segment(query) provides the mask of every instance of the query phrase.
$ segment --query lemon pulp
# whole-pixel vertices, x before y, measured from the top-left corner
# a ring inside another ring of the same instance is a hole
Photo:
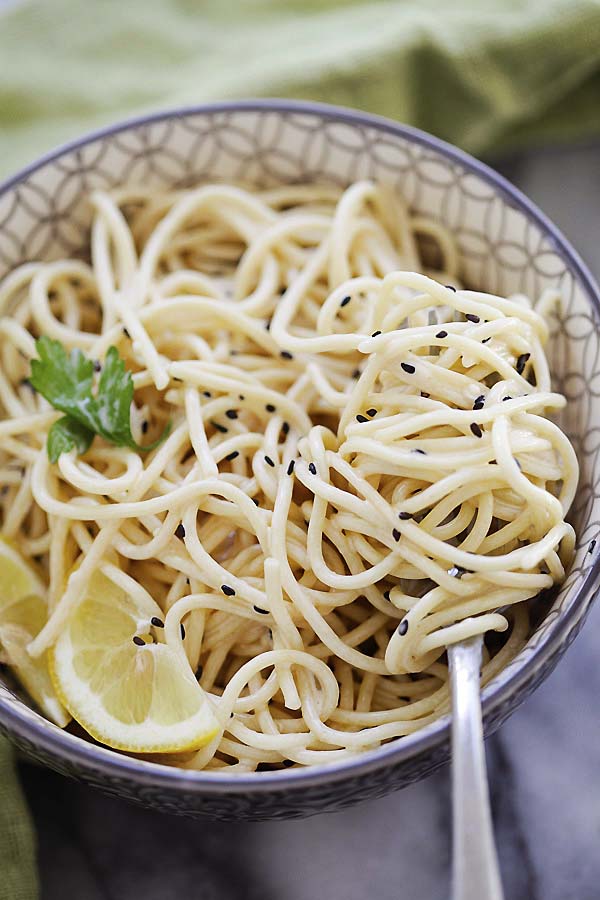
[[[197,748],[209,742],[220,728],[206,696],[185,662],[167,644],[154,642],[150,636],[150,622],[147,609],[140,610],[129,595],[101,572],[97,572],[89,582],[85,597],[72,614],[63,632],[50,652],[50,669],[57,693],[74,718],[97,740],[113,748],[133,752],[179,752]]]
[[[69,723],[70,717],[56,695],[49,673],[46,655],[32,660],[26,648],[47,621],[46,589],[34,570],[6,540],[0,538],[0,645],[17,678],[46,716],[62,727]]]

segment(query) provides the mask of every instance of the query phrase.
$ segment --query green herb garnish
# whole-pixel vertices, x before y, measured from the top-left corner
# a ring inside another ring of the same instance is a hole
[[[56,409],[66,414],[52,425],[47,440],[48,457],[54,464],[62,453],[75,447],[80,454],[88,449],[97,434],[116,446],[126,446],[137,451],[147,452],[159,445],[166,437],[170,429],[169,425],[158,440],[144,447],[138,445],[132,437],[130,425],[130,411],[134,388],[131,374],[125,367],[116,347],[112,346],[108,349],[95,396],[92,392],[95,364],[76,348],[68,356],[61,343],[46,336],[36,339],[36,348],[39,358],[31,361],[31,385]]]

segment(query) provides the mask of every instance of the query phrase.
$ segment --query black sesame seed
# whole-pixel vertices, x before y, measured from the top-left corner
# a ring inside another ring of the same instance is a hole
[[[234,420],[238,418],[238,414],[236,410],[234,409],[228,409],[225,414],[229,419]]]
[[[238,397],[240,401],[244,401],[245,399],[245,395],[241,394],[239,394]]]
[[[590,543],[588,547],[588,553],[590,553],[591,554],[594,550],[596,545],[596,541],[594,538]]]
[[[282,433],[283,433],[286,437],[290,430],[290,426],[288,422],[283,422],[281,428]]]
[[[448,336],[448,332],[444,330],[442,330],[436,334],[436,338],[441,339],[443,339],[447,337]]]
[[[411,452],[422,455],[426,455],[426,451],[423,450],[419,448],[416,448],[411,451]]]
[[[415,366],[411,364],[402,362],[404,363],[401,363],[401,368],[408,374],[414,374],[415,372]]]
[[[231,461],[235,459],[239,456],[239,451],[235,450],[234,450],[225,457],[226,461]]]
[[[397,631],[400,636],[404,636],[407,633],[408,629],[408,621],[404,619],[405,620],[402,620],[398,626]]]
[[[159,628],[164,628],[164,623],[159,617],[155,616],[153,616],[150,621],[153,626]]]
[[[275,463],[273,461],[269,456],[265,455],[264,459],[267,464],[272,467],[275,467]]]
[[[144,420],[141,425],[141,430],[144,435],[148,432],[149,424],[147,420]]]
[[[137,645],[138,646],[144,646],[146,642],[140,636],[136,635],[133,638],[133,643]]]
[[[180,623],[180,632],[182,640],[184,640],[186,636],[186,632],[183,623]]]
[[[93,366],[94,370],[96,373],[100,372],[102,368],[102,363],[98,360],[94,360]]]
[[[482,402],[475,402],[473,406],[473,410],[479,410],[484,408],[484,403]]]
[[[312,461],[308,466],[309,472],[314,475],[318,474],[317,473],[317,470],[315,465]]]
[[[255,605],[253,607],[254,611],[260,614],[266,615],[269,614],[269,611],[261,608]]]
[[[203,390],[203,395],[208,398],[211,398],[212,396],[211,392],[207,390],[205,390],[204,392]]]
[[[450,285],[445,285],[446,288],[454,292],[456,292],[456,288],[454,286]]]
[[[522,374],[528,361],[530,358],[530,353],[524,353],[518,357],[516,365],[516,369],[518,374]]]
[[[465,313],[465,319],[476,324],[480,322],[480,317],[474,314],[467,313],[466,315]]]
[[[266,411],[272,413],[276,411],[276,409],[275,405],[268,403],[270,404],[266,404]]]
[[[431,398],[430,397],[430,394],[427,392],[421,391],[421,397],[427,399]]]
[[[282,358],[288,360],[294,359],[293,358],[293,354],[288,351],[284,350],[280,352],[281,359]]]
[[[409,520],[412,518],[410,513],[406,512],[407,511],[403,511],[398,514],[399,519],[405,521]]]
[[[371,336],[373,338],[378,336],[382,333],[381,330],[376,330],[378,331],[373,332]]]
[[[481,343],[484,344],[491,340],[491,336],[482,340]]]
[[[181,539],[185,538],[185,528],[183,524],[184,523],[179,523],[175,531],[175,536]]]
[[[470,425],[470,429],[473,434],[478,438],[482,438],[483,434],[481,427],[476,423],[471,423]]]
[[[377,410],[375,408],[371,408],[367,410],[367,414],[369,417],[373,417],[377,414]]]
[[[231,586],[224,584],[222,586],[221,584],[221,589],[224,595],[229,596],[233,596],[235,595],[235,591]]]
[[[345,307],[351,300],[352,299],[350,295],[348,295],[342,299],[340,303],[340,307]]]
[[[125,337],[130,338],[130,334],[127,328],[123,327],[122,329],[123,335],[124,333]]]
[[[291,460],[289,463],[287,470],[287,474],[290,475],[293,473],[295,464],[295,460]]]
[[[359,378],[361,374],[360,369],[359,370],[358,368],[353,371],[352,376],[354,379],[358,379]]]
[[[210,424],[219,432],[223,434],[228,432],[228,429],[224,426],[212,420],[210,420]]]
[[[512,399],[514,399],[510,396],[508,395],[504,397],[503,398],[503,403],[504,401],[508,401]]]
[[[401,534],[400,534],[399,530],[394,528],[392,531],[392,535],[395,541],[398,542],[400,538]]]
[[[361,414],[359,414],[356,416],[356,420],[360,423],[364,423],[368,421],[367,417]]]
[[[388,589],[383,592],[383,597],[388,601],[390,601],[390,590]]]

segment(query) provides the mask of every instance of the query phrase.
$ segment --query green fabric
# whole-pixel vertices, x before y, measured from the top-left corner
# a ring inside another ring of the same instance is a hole
[[[57,143],[136,111],[216,99],[272,95],[317,99],[366,109],[420,126],[479,154],[527,141],[570,138],[600,131],[600,0],[353,0],[58,0],[36,0],[6,11],[0,27],[0,175],[9,173]]]
[[[33,831],[23,796],[15,772],[13,751],[4,739],[0,737],[0,900],[36,900],[38,892]]]
[[[567,139],[600,132],[600,0],[350,0],[203,0],[36,0],[7,9],[0,18],[0,175],[7,175],[58,143],[134,112],[211,100],[272,95],[312,99],[362,108],[419,126],[478,154],[528,142]],[[12,756],[4,742],[0,742],[0,900],[34,900],[37,894],[30,823],[14,773]]]

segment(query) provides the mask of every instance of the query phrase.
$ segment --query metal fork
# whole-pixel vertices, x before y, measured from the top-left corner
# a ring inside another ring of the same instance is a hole
[[[483,638],[479,635],[448,648],[452,701],[452,777],[453,811],[452,900],[503,900],[503,893],[493,832],[484,751],[480,689],[480,678]]]

